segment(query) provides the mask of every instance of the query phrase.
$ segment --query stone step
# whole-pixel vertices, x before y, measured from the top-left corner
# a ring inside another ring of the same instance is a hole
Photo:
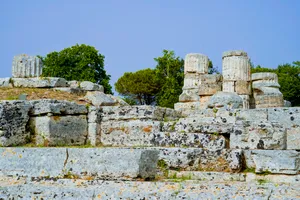
[[[281,184],[269,182],[252,183],[242,182],[229,182],[223,183],[209,182],[195,183],[187,181],[175,182],[150,182],[128,181],[109,181],[93,180],[95,181],[69,179],[33,180],[24,181],[22,178],[16,179],[11,179],[5,181],[1,180],[0,185],[1,188],[0,193],[0,199],[83,199],[81,200],[90,199],[155,199],[166,200],[189,199],[195,200],[202,199],[299,199],[300,190],[299,184]]]
[[[0,174],[2,176],[14,176],[37,177],[35,178],[44,177],[58,178],[65,177],[74,178],[89,177],[93,179],[103,179],[107,180],[112,179],[118,179],[122,180],[139,178],[148,179],[154,178],[156,174],[156,168],[158,160],[159,151],[154,149],[141,149],[119,148],[0,148]]]

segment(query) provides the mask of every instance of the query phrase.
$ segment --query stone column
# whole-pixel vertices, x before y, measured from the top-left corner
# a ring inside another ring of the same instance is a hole
[[[175,110],[179,110],[188,113],[192,111],[193,110],[200,109],[200,98],[199,93],[200,81],[199,79],[200,75],[209,73],[208,72],[209,60],[207,56],[205,55],[195,53],[191,53],[186,55],[185,59],[184,68],[184,76],[185,74],[184,82],[183,91],[181,95],[179,97],[179,102],[181,102],[174,105],[175,109]]]
[[[43,67],[41,59],[36,56],[29,56],[25,54],[23,54],[21,55],[15,56],[13,60],[12,71],[12,76],[15,78],[20,78],[39,77],[42,73],[42,69]]]
[[[283,96],[279,89],[280,87],[278,80],[277,74],[273,73],[266,72],[262,72],[260,73],[256,73],[252,74],[252,81],[253,95],[256,109],[257,108],[280,107],[284,107],[284,101]]]
[[[223,87],[223,91],[226,92],[234,92],[242,97],[243,101],[244,99],[243,105],[245,109],[249,109],[249,96],[251,93],[251,86],[250,88],[251,80],[251,70],[250,66],[249,59],[246,52],[240,51],[227,51],[222,54]]]

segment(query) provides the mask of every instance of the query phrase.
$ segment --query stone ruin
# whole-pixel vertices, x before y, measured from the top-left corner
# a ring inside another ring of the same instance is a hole
[[[188,54],[185,63],[185,81],[180,101],[173,109],[151,106],[129,106],[112,96],[107,95],[100,91],[101,86],[84,83],[66,81],[61,87],[49,83],[46,87],[70,92],[69,88],[79,88],[90,96],[91,106],[79,105],[73,102],[48,99],[34,100],[0,101],[0,187],[0,199],[216,199],[299,199],[300,189],[300,107],[283,107],[282,95],[279,91],[277,76],[271,73],[260,73],[250,74],[249,61],[246,52],[232,51],[223,54],[223,76],[216,74],[208,74],[208,57],[200,54]],[[37,85],[38,79],[28,78],[15,78],[3,87],[15,87],[15,79],[24,79],[23,83],[30,80],[32,88]],[[85,90],[83,85],[89,85],[89,90]],[[48,80],[57,80],[49,76]]]

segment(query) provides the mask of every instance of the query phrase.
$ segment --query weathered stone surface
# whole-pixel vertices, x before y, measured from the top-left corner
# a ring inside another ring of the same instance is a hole
[[[262,174],[248,173],[246,175],[246,181],[249,182],[255,182],[255,181],[259,183],[259,182],[272,183],[286,183],[294,185],[296,184],[300,184],[300,175],[296,175],[290,176],[292,175],[276,174],[277,175],[272,174],[266,175],[267,174],[260,175]]]
[[[250,109],[250,96],[248,95],[238,95],[242,98],[243,102],[243,109]]]
[[[182,118],[176,123],[174,127],[175,131],[179,132],[194,133],[202,133],[221,134],[229,134],[233,129],[233,124],[228,122],[226,118],[216,117],[209,117],[203,118],[191,117],[189,118]],[[168,131],[173,131],[171,130],[165,130]]]
[[[211,84],[209,83],[214,84],[220,82],[222,82],[222,75],[220,74],[200,74],[199,77],[200,84]]]
[[[292,107],[292,105],[290,101],[284,100],[284,107]]]
[[[75,80],[71,80],[73,81],[69,81],[67,82],[71,89],[72,88],[80,88],[80,82]]]
[[[24,144],[28,142],[30,135],[30,134],[26,129],[26,125],[29,119],[29,117],[28,113],[31,106],[28,102],[24,101],[0,101],[0,145],[3,146],[7,146]]]
[[[87,144],[91,144],[93,146],[97,146],[101,144],[102,144],[101,141],[101,128],[100,124],[96,123],[88,123],[88,137]]]
[[[300,150],[300,126],[298,127],[293,128],[295,127],[293,127],[289,129],[287,129],[287,149],[296,150]]]
[[[277,82],[278,82],[278,77],[276,73],[266,72],[258,72],[260,73],[255,73],[251,74],[251,79],[252,81],[263,80],[273,80]]]
[[[110,106],[102,107],[100,110],[102,118],[101,120],[103,121],[116,120],[125,120],[150,119],[158,121],[171,121],[176,120],[181,116],[179,112],[169,108],[158,107],[145,105],[140,105],[142,106]]]
[[[239,110],[237,110],[236,113],[237,120],[252,121],[267,121],[268,119],[268,110],[263,108],[261,109],[251,109],[243,110],[245,109]]]
[[[234,126],[233,131],[230,135],[230,148],[235,149],[286,149],[286,128],[282,125],[278,123],[274,122],[262,121],[238,121]]]
[[[274,80],[257,80],[259,81],[254,81],[252,84],[252,88],[254,89],[258,89],[262,87],[269,87],[280,88],[280,86],[278,82]]]
[[[113,99],[107,95],[102,92],[98,91],[92,91],[94,92],[88,91],[85,97],[84,98],[90,101],[95,106],[113,106],[117,104],[117,102]]]
[[[276,174],[296,174],[299,172],[300,168],[300,153],[294,150],[272,150],[274,151],[266,150],[243,150],[247,168],[255,168],[255,172],[258,173],[268,172]]]
[[[243,106],[243,102],[242,98],[237,95],[237,94],[229,92],[217,92],[216,94],[211,97],[207,105],[208,108],[220,108],[231,109],[235,109],[242,108]]]
[[[189,114],[201,109],[201,103],[199,102],[186,102],[184,103],[175,103],[174,105],[174,109],[179,112],[184,116],[188,116]]]
[[[178,171],[170,170],[168,174],[168,177],[171,179],[185,179],[192,180],[216,182],[231,182],[235,181],[244,182],[246,181],[246,174],[239,173],[219,172],[211,172],[191,171]]]
[[[104,87],[101,85],[93,83],[89,81],[84,81],[80,83],[80,87],[82,90],[89,91],[97,91],[104,92]]]
[[[221,82],[217,83],[204,83],[199,86],[199,90],[198,94],[201,95],[210,95],[208,96],[213,95],[218,92],[222,90],[222,83]]]
[[[10,83],[10,78],[0,78],[0,87],[12,87],[12,85]]]
[[[200,109],[206,109],[207,108],[207,104],[209,101],[211,97],[210,95],[208,96],[200,96]]]
[[[107,94],[109,97],[116,101],[118,106],[131,106],[126,102],[122,99],[122,98],[118,96],[114,96],[109,94]]]
[[[227,172],[232,171],[239,171],[242,167],[242,150],[233,150],[225,149],[213,151],[212,150],[197,148],[154,148],[160,151],[159,157],[160,163],[164,163],[164,169],[177,169],[187,171],[218,171],[222,172],[223,171]]]
[[[205,182],[195,183],[190,181],[172,182],[151,182],[129,181],[106,181],[96,180],[92,181],[84,180],[76,180],[60,179],[56,181],[48,180],[26,181],[15,179],[14,184],[8,181],[0,182],[1,186],[0,197],[4,199],[55,199],[80,199],[84,200],[97,199],[153,199],[168,200],[189,199],[193,200],[204,199],[285,199],[298,199],[300,191],[298,184],[276,184],[269,182],[262,184],[255,183],[237,182],[238,181],[221,183],[211,182],[213,183]]]
[[[51,116],[31,117],[30,122],[31,131],[33,132],[34,136],[34,141],[36,145],[51,146],[57,146],[78,145],[82,145],[86,144],[88,132],[87,121],[86,115],[80,115],[76,116],[74,115],[72,116]]]
[[[283,125],[287,128],[296,127],[300,126],[300,108],[298,107],[291,107],[289,108],[268,108],[268,120],[271,121],[277,122]]]
[[[200,100],[199,94],[198,93],[198,89],[191,89],[187,90],[183,90],[182,94],[179,97],[179,102],[199,102]]]
[[[228,51],[223,53],[222,60],[222,68],[223,80],[232,80],[236,81],[237,80],[250,81],[250,68],[249,59],[246,52],[240,51]],[[228,91],[231,92],[236,92],[234,91]],[[225,90],[223,91],[227,91],[229,90]]]
[[[34,77],[38,77],[42,74],[42,70],[43,66],[41,59],[36,56],[29,56],[25,54],[20,54],[22,55],[14,56],[12,67],[12,76],[16,78],[23,78]]]
[[[60,87],[56,88],[53,88],[53,90],[58,91],[67,92],[72,94],[83,95],[86,93],[86,92],[80,89],[81,88],[66,87]]]
[[[39,178],[44,177],[57,178],[57,177],[82,178],[87,176],[93,179],[101,178],[106,180],[111,179],[132,179],[140,177],[143,178],[154,178],[156,171],[156,166],[158,158],[158,151],[156,150],[120,148],[72,148],[68,149],[64,148],[2,148],[0,151],[1,156],[0,159],[0,175],[11,176],[22,176]]]
[[[44,78],[39,77],[37,78],[12,78],[12,83],[14,87],[19,87],[38,88],[46,88],[63,87],[67,87],[68,85],[66,80],[62,78],[50,77],[42,77]]]
[[[31,106],[32,104],[32,108],[30,111],[30,115],[42,115],[50,113],[58,115],[66,115],[83,114],[87,114],[87,109],[85,105],[79,105],[73,102],[57,100],[49,99],[45,99],[41,100],[34,100],[30,101]]]
[[[184,71],[185,75],[187,73],[194,73],[207,74],[208,72],[209,60],[207,56],[205,55],[194,53],[189,53],[191,54],[187,54],[185,58]]]
[[[235,83],[235,92],[240,95],[250,95],[252,93],[251,90],[251,83],[248,79],[248,81],[241,80],[237,80]]]
[[[200,75],[196,73],[186,73],[184,77],[184,81],[183,90],[193,89],[197,89],[199,87],[200,83]]]

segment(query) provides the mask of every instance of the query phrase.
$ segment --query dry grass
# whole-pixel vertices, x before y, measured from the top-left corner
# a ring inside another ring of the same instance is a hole
[[[47,99],[66,100],[78,103],[79,104],[87,104],[87,102],[83,101],[82,100],[84,96],[84,95],[71,94],[67,92],[60,91],[56,91],[52,89],[36,88],[0,88],[0,100],[17,100],[19,99],[19,95],[23,94],[27,94],[27,100]]]

